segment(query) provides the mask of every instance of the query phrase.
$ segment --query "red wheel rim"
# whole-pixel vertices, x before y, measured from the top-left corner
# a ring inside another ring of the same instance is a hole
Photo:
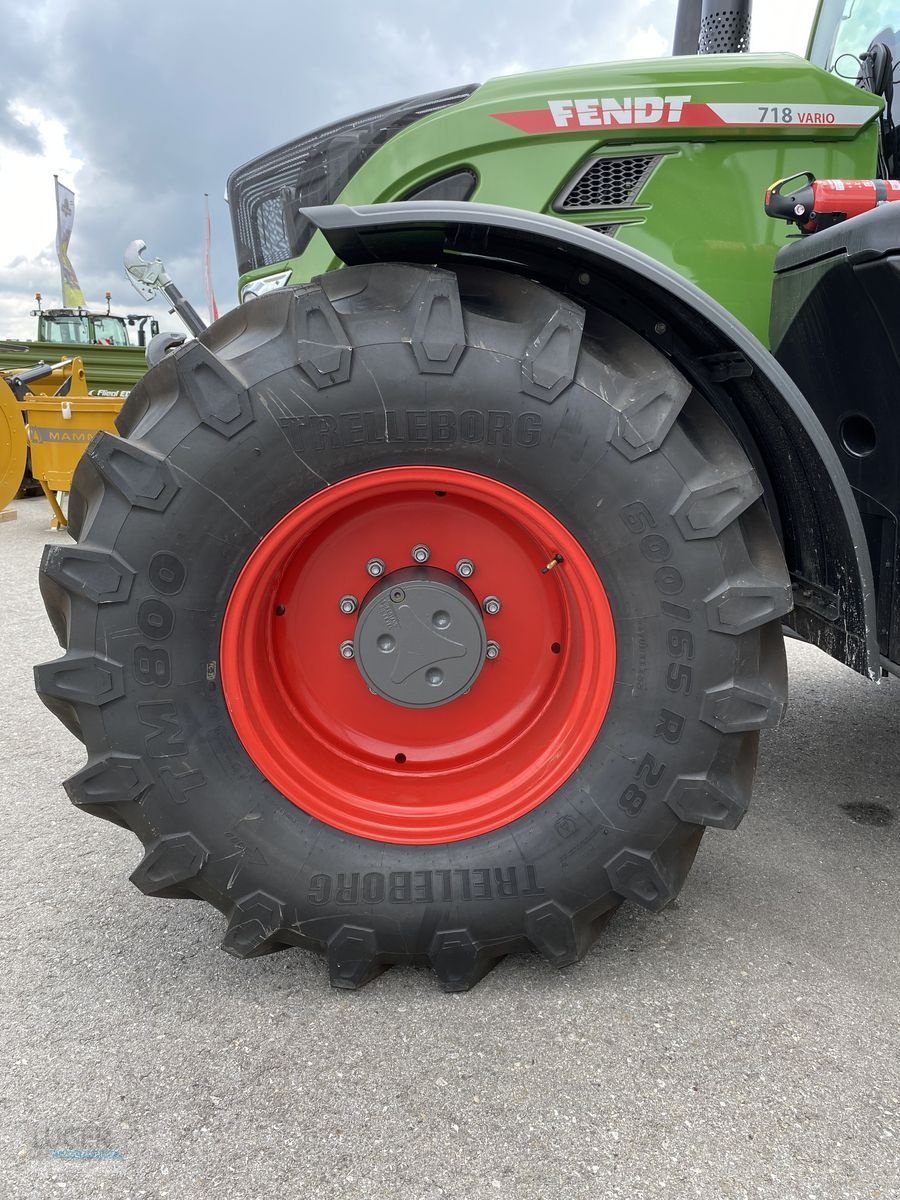
[[[327,487],[293,509],[262,539],[243,567],[227,605],[221,637],[221,679],[228,710],[242,744],[263,775],[300,809],[347,833],[385,842],[423,844],[450,842],[490,832],[526,814],[550,796],[576,769],[594,742],[608,708],[615,675],[615,629],[607,596],[594,566],[578,542],[546,509],[519,491],[487,477],[448,468],[400,467],[368,472]],[[366,563],[376,557],[386,564],[385,580],[412,564],[411,548],[419,542],[430,547],[429,569],[451,575],[462,558],[475,562],[475,572],[465,585],[478,605],[489,595],[502,599],[501,612],[482,616],[485,636],[501,645],[498,659],[485,662],[467,693],[437,707],[408,708],[371,692],[356,662],[341,658],[340,644],[352,639],[360,613],[343,614],[338,603],[347,594],[360,598],[385,584],[367,574]]]

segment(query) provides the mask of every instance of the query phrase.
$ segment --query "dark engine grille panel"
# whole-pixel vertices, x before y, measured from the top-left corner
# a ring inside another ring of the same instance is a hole
[[[629,207],[634,204],[640,191],[663,156],[648,154],[597,158],[589,162],[580,175],[564,189],[553,206],[557,211],[588,210]]]
[[[230,174],[227,186],[239,274],[301,255],[314,231],[313,225],[298,211],[302,207],[333,203],[355,172],[380,146],[415,121],[468,98],[478,85],[472,85],[430,94],[369,111],[315,131],[253,159]]]

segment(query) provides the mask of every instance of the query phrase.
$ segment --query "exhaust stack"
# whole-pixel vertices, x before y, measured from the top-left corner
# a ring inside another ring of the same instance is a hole
[[[743,53],[749,51],[751,18],[751,0],[703,0],[700,21],[698,45],[698,54]]]
[[[676,56],[694,56],[698,50],[703,0],[679,0],[676,13],[672,53]]]
[[[716,53],[733,53],[746,52],[749,48],[751,12],[751,0],[678,0],[672,53],[677,56]]]

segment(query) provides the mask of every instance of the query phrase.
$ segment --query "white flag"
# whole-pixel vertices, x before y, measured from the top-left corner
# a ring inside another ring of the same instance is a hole
[[[85,298],[74,270],[68,256],[68,249],[74,221],[75,197],[72,191],[59,183],[58,179],[54,176],[56,191],[57,221],[57,234],[56,243],[58,259],[60,265],[63,307],[70,308],[85,307]]]

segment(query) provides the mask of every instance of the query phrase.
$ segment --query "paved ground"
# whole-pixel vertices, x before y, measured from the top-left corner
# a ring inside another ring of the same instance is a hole
[[[0,1055],[0,1198],[38,1200],[51,1196],[253,1200],[274,1197],[480,1198],[830,1198],[900,1197],[900,821],[860,825],[842,807],[863,802],[900,814],[900,684],[875,688],[806,646],[791,646],[792,708],[784,728],[766,741],[754,809],[737,834],[709,834],[678,905],[658,918],[624,908],[586,961],[562,974],[529,957],[505,961],[472,994],[442,996],[424,970],[390,971],[359,995],[331,992],[318,959],[298,950],[242,964],[216,950],[222,918],[200,904],[144,899],[126,880],[139,855],[132,835],[71,808],[58,782],[82,764],[82,749],[41,706],[31,690],[31,664],[56,653],[37,594],[36,567],[47,532],[44,504],[19,502],[19,520],[0,526],[0,809],[3,813]],[[104,1152],[100,1160],[60,1160],[51,1152],[64,1149]]]

